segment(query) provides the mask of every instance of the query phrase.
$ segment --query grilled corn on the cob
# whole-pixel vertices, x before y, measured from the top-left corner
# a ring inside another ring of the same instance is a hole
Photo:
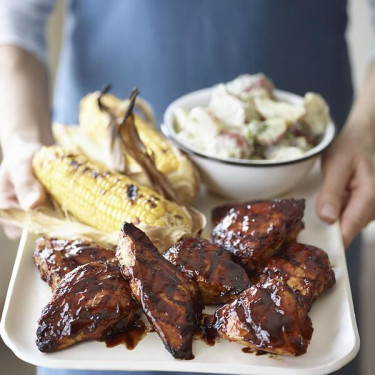
[[[147,151],[154,159],[157,169],[166,175],[182,200],[189,202],[195,199],[199,192],[199,177],[198,173],[190,160],[173,145],[159,132],[140,117],[135,115],[135,124],[141,140],[145,146]],[[107,107],[117,121],[121,121],[124,115],[128,105],[128,101],[124,101],[110,94],[100,95],[99,91],[86,96],[81,100],[80,109],[80,126],[83,133],[87,137],[101,148],[105,147],[103,144],[112,130],[108,113],[100,108],[98,101],[99,95],[102,104]],[[132,175],[137,179],[137,174],[141,174],[142,170],[135,160],[126,154],[124,159],[125,169],[125,174]]]
[[[154,156],[156,168],[163,173],[170,173],[178,168],[179,159],[166,138],[154,128],[141,119],[141,117],[135,115],[135,124],[140,137],[146,147],[148,152]],[[80,109],[80,126],[85,134],[93,140],[99,140],[99,136],[103,141],[110,125],[108,119],[108,112],[101,110],[98,104],[98,97],[101,93],[94,93],[86,96],[81,100]],[[101,97],[101,103],[113,113],[115,118],[120,121],[123,117],[127,108],[128,102],[123,101],[111,94],[103,94]],[[126,154],[126,171],[132,173],[141,171],[135,160]]]
[[[51,195],[61,206],[64,210],[70,213],[78,220],[104,232],[118,232],[124,220],[133,223],[147,234],[159,249],[163,250],[185,235],[194,235],[192,219],[186,208],[169,201],[149,188],[141,186],[127,176],[110,170],[99,163],[90,161],[83,155],[70,152],[58,146],[43,147],[34,157],[33,162],[34,172],[40,181]]]

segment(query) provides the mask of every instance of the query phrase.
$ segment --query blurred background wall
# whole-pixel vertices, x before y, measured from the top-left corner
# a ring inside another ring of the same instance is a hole
[[[372,321],[375,314],[375,302],[372,297],[375,284],[375,275],[373,271],[375,267],[375,222],[364,231],[364,246],[362,250],[362,275],[361,279],[362,301],[362,310],[361,317],[363,334],[361,338],[363,369],[362,375],[372,375],[375,368],[375,343],[373,339],[375,335],[375,325]],[[353,80],[357,89],[365,77],[366,66],[368,62],[368,55],[371,47],[375,48],[375,33],[372,28],[370,10],[367,0],[349,0],[349,9],[350,24],[347,37],[350,47],[353,70]],[[65,0],[58,0],[55,11],[49,21],[48,29],[49,47],[49,56],[51,67],[50,76],[53,83],[58,61],[59,48],[61,43],[61,32],[63,25],[63,16],[65,4]],[[0,312],[2,309],[18,245],[17,241],[9,241],[0,230]],[[0,374],[9,375],[17,374],[30,375],[35,373],[35,369],[19,360],[6,347],[0,339]]]

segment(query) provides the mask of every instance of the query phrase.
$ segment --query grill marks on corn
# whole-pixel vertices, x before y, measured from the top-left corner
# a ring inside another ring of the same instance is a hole
[[[161,207],[158,207],[158,203],[159,199],[153,199],[153,197],[148,197],[144,194],[140,194],[139,187],[131,183],[127,185],[122,183],[122,187],[117,188],[116,193],[121,197],[123,197],[123,202],[128,206],[142,206],[137,208],[133,217],[124,215],[123,217],[118,216],[115,218],[121,221],[126,220],[136,223],[145,222],[148,224],[154,223],[159,226],[166,226],[162,219],[157,223],[157,216],[153,213],[147,213],[145,210],[147,202],[150,209],[156,209],[156,214],[163,215],[165,210]],[[104,186],[96,192],[101,195],[105,195],[111,187],[111,182],[115,185],[121,181],[117,178],[113,179],[113,175],[109,172],[99,172],[72,159],[71,163],[74,167],[77,174],[80,173],[82,175],[87,174],[98,181],[98,184]],[[114,209],[118,207],[117,203],[114,199],[110,199],[106,204],[110,207]],[[111,211],[107,208],[104,210],[109,213]],[[175,216],[181,219],[183,218],[178,215]]]
[[[134,201],[138,198],[138,186],[131,184],[127,187],[127,195],[129,199],[133,202]]]
[[[101,164],[87,160],[84,156],[69,152],[58,146],[44,148],[36,154],[33,163],[36,175],[49,192],[64,209],[72,213],[78,220],[98,229],[111,232],[117,231],[124,221],[164,228],[170,225],[183,225],[188,229],[191,224],[189,215],[185,214],[182,208],[173,202],[167,200],[150,189],[139,185],[129,178],[116,172],[105,169]]]

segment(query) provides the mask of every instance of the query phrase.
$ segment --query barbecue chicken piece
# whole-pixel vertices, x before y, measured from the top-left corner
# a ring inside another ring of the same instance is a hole
[[[158,248],[165,250],[184,235],[196,235],[192,218],[186,208],[166,199],[161,195],[148,188],[138,184],[127,176],[108,169],[99,163],[88,160],[84,155],[72,152],[58,146],[44,147],[36,153],[33,159],[33,169],[39,180],[56,201],[61,205],[62,209],[69,212],[79,221],[104,232],[117,233],[125,220],[134,223],[148,234]]]
[[[231,206],[225,206],[219,207],[213,211],[213,222],[217,223],[212,232],[212,238],[213,242],[233,253],[235,260],[240,263],[249,271],[253,271],[260,266],[279,250],[280,246],[287,241],[294,241],[297,235],[303,227],[302,219],[304,211],[305,203],[303,199],[299,200],[289,199],[279,199],[272,201],[260,201],[248,202]]]
[[[123,276],[130,281],[130,286],[135,297],[141,306],[149,321],[159,335],[166,348],[175,358],[184,359],[193,359],[192,344],[193,336],[200,323],[202,308],[199,292],[195,283],[184,275],[163,257],[145,234],[131,223],[124,223],[116,253]]]
[[[239,265],[233,262],[231,254],[223,248],[211,243],[205,239],[197,238],[184,239],[179,241],[165,252],[163,256],[187,276],[197,282],[203,303],[207,305],[227,303],[235,299],[238,294],[251,286],[249,279],[244,269]]]
[[[72,241],[41,237],[36,242],[36,248],[33,257],[34,261],[40,272],[42,279],[48,283],[52,290],[56,288],[64,276],[69,272],[81,265],[96,261],[115,261],[115,252],[111,250],[90,242],[81,240],[74,240]]]
[[[285,282],[297,295],[302,306],[309,311],[313,303],[324,290],[333,287],[335,283],[335,276],[334,272],[331,268],[328,256],[324,251],[314,246],[297,243],[289,243],[284,245],[280,251],[267,261],[264,268],[256,280],[262,283],[270,279],[274,279]]]
[[[81,341],[92,340],[102,340],[116,333],[123,331],[140,316],[138,304],[133,298],[129,284],[122,276],[118,266],[111,262],[94,262],[80,266],[67,274],[66,274],[54,292],[51,301],[46,305],[38,322],[37,337],[36,344],[41,352],[53,352],[63,349]]]
[[[270,279],[267,283],[255,285],[241,293],[237,299],[230,304],[225,305],[216,311],[213,318],[213,328],[217,330],[219,336],[230,341],[239,342],[253,349],[281,355],[289,355],[298,356],[305,353],[311,338],[313,330],[311,321],[306,312],[301,306],[294,292],[284,283]]]

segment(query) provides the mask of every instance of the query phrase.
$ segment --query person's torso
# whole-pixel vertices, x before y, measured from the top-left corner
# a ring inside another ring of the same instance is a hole
[[[278,88],[302,94],[309,90],[321,93],[329,102],[334,117],[338,125],[343,122],[351,104],[352,94],[349,59],[345,38],[347,17],[345,0],[282,0],[113,0],[109,1],[101,0],[80,1],[72,0],[69,6],[64,45],[61,57],[57,84],[55,89],[54,118],[62,122],[77,122],[79,99],[89,92],[97,90],[111,82],[115,94],[126,97],[135,85],[141,91],[141,95],[153,105],[160,120],[167,105],[179,96],[191,91],[233,79],[240,74],[262,72],[271,78]]]

